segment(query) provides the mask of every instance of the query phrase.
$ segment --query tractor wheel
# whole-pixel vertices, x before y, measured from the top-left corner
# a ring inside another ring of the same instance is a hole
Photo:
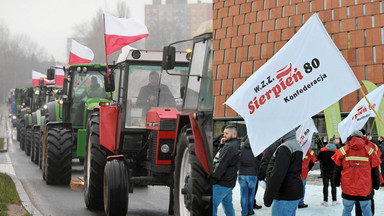
[[[35,164],[38,164],[39,160],[39,151],[41,135],[40,132],[40,128],[36,129],[35,129],[33,133],[33,153],[31,159]]]
[[[99,126],[100,122],[99,116],[99,112],[95,110],[95,112],[91,114],[88,123],[86,133],[86,137],[84,161],[84,197],[85,203],[87,208],[92,209],[96,209],[103,210],[103,183],[104,169],[106,162],[106,157],[111,154],[104,148],[100,144],[100,139],[99,134],[100,130]]]
[[[46,140],[47,143],[45,167],[45,179],[47,184],[52,185],[69,185],[71,179],[72,159],[72,135],[70,130],[61,126],[49,127]]]
[[[129,197],[128,192],[128,174],[127,169],[124,163],[124,161],[120,160],[113,160],[107,162],[105,167],[104,174],[104,207],[106,215],[111,216],[111,215],[122,216],[126,215],[128,208]]]
[[[175,161],[174,184],[174,212],[176,216],[195,215],[212,215],[212,209],[210,204],[211,190],[211,186],[209,178],[200,163],[195,153],[194,140],[191,128],[187,127],[184,127],[178,138]]]
[[[24,136],[24,146],[25,154],[28,156],[30,156],[31,152],[31,143],[32,135],[32,131],[29,127],[28,129],[27,127],[26,132]]]
[[[24,147],[25,147],[24,143],[25,139],[24,138],[26,134],[26,131],[24,127],[23,126],[20,130],[20,136],[19,140],[20,138],[19,144],[20,142],[20,149],[24,151]]]

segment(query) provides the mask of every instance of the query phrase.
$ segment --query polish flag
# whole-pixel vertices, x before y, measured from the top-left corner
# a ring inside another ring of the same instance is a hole
[[[55,85],[57,86],[61,86],[61,87],[63,86],[64,78],[64,71],[65,70],[61,69],[56,68],[55,71]]]
[[[47,77],[47,76],[41,73],[36,71],[32,71],[32,83],[33,87],[35,87],[39,85],[40,78],[41,79],[45,80],[44,81],[44,84],[52,83],[50,82],[46,79]]]
[[[104,13],[105,29],[105,36],[106,54],[108,55],[116,51],[121,49],[127,45],[144,38],[148,37],[148,30],[146,26],[139,20],[135,18],[128,18],[130,19],[122,18],[118,18],[111,15]]]
[[[74,40],[72,40],[71,53],[70,51],[69,63],[67,64],[71,65],[85,63],[89,63],[93,60],[94,56],[94,55],[93,51],[89,48],[81,44]]]

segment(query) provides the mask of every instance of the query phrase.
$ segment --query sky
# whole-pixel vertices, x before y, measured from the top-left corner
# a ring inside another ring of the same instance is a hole
[[[10,29],[12,35],[23,33],[30,36],[31,40],[38,44],[47,51],[47,54],[54,57],[57,62],[68,62],[67,39],[76,34],[73,29],[78,25],[90,21],[99,9],[108,13],[112,13],[116,12],[117,5],[120,0],[0,0],[0,21],[4,22]],[[125,0],[128,4],[131,16],[139,19],[145,22],[144,11],[144,5],[152,3],[152,0]],[[201,0],[202,3],[213,2],[210,0]],[[189,0],[190,3],[196,3],[198,0]]]

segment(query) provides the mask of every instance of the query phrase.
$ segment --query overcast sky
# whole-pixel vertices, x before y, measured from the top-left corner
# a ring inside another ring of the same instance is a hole
[[[109,13],[115,13],[117,3],[122,0],[0,0],[0,19],[7,24],[11,31],[11,35],[22,33],[27,35],[45,49],[50,57],[52,54],[56,61],[65,63],[68,62],[67,38],[76,34],[73,30],[76,25],[92,20],[96,13],[100,8]],[[131,17],[136,17],[144,22],[144,4],[152,4],[152,0],[126,0],[130,9]],[[196,3],[198,0],[189,0],[190,3]],[[212,0],[203,0],[200,2],[212,2]]]

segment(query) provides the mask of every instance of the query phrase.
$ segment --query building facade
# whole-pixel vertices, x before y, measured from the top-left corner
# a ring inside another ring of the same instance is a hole
[[[213,64],[214,78],[213,84],[214,114],[215,133],[221,125],[229,122],[238,121],[242,124],[241,119],[234,110],[223,104],[239,86],[273,56],[300,28],[313,13],[318,14],[330,36],[350,66],[363,87],[362,80],[368,80],[376,84],[383,84],[384,64],[384,34],[383,29],[384,25],[383,2],[376,0],[224,0],[213,0],[213,8],[214,60]],[[362,97],[357,91],[346,96],[340,100],[340,110],[344,117]],[[325,122],[321,112],[314,120],[321,134],[325,134]],[[341,89],[343,85],[341,81],[340,85]]]

